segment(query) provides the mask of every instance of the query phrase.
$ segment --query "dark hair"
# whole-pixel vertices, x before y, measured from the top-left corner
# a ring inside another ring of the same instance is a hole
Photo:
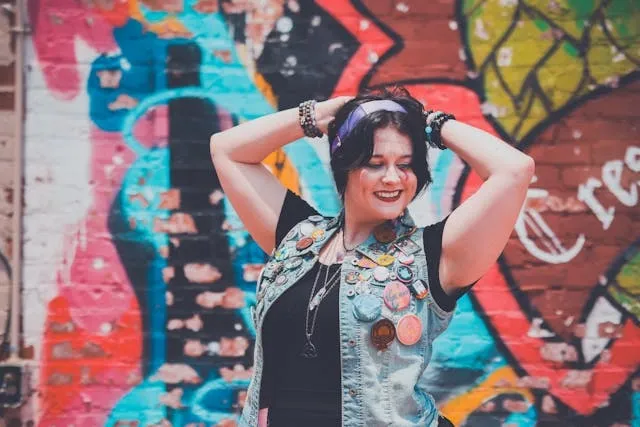
[[[417,178],[417,190],[414,198],[427,188],[432,180],[427,158],[427,144],[425,131],[426,119],[422,103],[410,95],[404,87],[397,87],[361,94],[349,101],[336,113],[335,118],[328,126],[328,133],[329,145],[336,137],[337,131],[353,110],[363,103],[375,100],[391,100],[401,105],[408,113],[378,110],[362,118],[348,135],[342,139],[342,143],[331,156],[331,167],[338,192],[342,198],[346,188],[348,172],[363,166],[372,158],[374,147],[374,134],[377,129],[392,127],[410,138],[412,146],[411,168]]]

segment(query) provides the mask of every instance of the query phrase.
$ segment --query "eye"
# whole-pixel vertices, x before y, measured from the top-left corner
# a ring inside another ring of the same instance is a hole
[[[384,166],[383,164],[373,163],[368,163],[365,165],[367,168],[374,169],[379,169],[383,167]]]
[[[410,163],[403,163],[396,166],[399,167],[397,168],[404,170],[408,170],[412,168]]]

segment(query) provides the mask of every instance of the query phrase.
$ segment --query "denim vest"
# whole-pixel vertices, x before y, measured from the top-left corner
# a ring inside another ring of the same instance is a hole
[[[434,301],[430,291],[422,228],[416,228],[411,217],[406,213],[397,220],[388,222],[342,260],[339,306],[342,419],[342,427],[409,426],[437,426],[438,411],[433,398],[421,384],[422,375],[431,358],[433,341],[448,325],[453,313],[442,310]],[[339,228],[342,216],[329,219],[316,215],[297,224],[286,236],[267,262],[258,280],[257,303],[251,310],[256,329],[256,336],[253,373],[239,425],[255,427],[258,423],[259,397],[263,367],[262,324],[269,309],[288,288],[292,286],[313,267],[323,246]],[[412,331],[398,324],[407,325],[407,317],[415,323],[417,317],[422,325],[422,334],[414,334],[414,339],[406,340],[407,334],[402,334],[405,344],[400,342],[400,331]],[[365,299],[371,302],[371,296],[377,297],[381,303],[371,315],[370,305],[355,305]],[[395,338],[382,350],[379,340],[375,346],[372,336],[373,326],[385,344],[395,333]],[[361,316],[356,317],[356,312],[370,316],[363,321]],[[397,329],[388,328],[389,319]],[[366,298],[355,299],[361,294],[367,294]]]

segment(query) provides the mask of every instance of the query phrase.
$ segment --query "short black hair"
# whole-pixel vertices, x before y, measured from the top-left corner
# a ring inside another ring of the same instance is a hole
[[[335,118],[328,126],[328,134],[329,146],[336,137],[338,130],[352,111],[362,104],[373,100],[391,100],[404,107],[407,113],[391,111],[376,111],[363,117],[352,130],[349,134],[344,137],[340,146],[331,155],[331,168],[338,193],[343,197],[346,189],[347,179],[349,171],[356,169],[365,165],[372,158],[374,147],[374,134],[377,129],[391,127],[405,135],[411,140],[412,148],[411,168],[417,178],[417,190],[414,198],[427,188],[432,181],[427,155],[427,143],[425,130],[426,120],[422,103],[410,95],[404,87],[396,86],[392,88],[363,93],[350,100],[336,113]]]

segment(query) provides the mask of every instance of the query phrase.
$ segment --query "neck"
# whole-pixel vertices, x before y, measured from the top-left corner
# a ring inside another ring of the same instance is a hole
[[[357,207],[349,206],[349,203],[345,201],[343,230],[344,236],[344,243],[347,248],[353,248],[365,241],[376,226],[384,222],[385,221],[375,220],[377,221],[363,219],[356,214]]]

